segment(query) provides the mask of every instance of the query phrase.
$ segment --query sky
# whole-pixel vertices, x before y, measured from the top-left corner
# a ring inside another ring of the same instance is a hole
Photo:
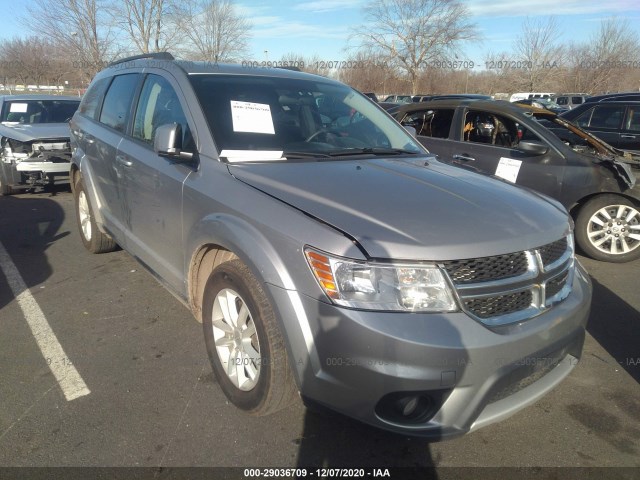
[[[365,23],[362,8],[367,0],[278,0],[267,2],[256,0],[236,0],[236,6],[252,23],[250,51],[245,60],[259,61],[276,60],[289,53],[301,55],[307,58],[317,54],[319,60],[328,61],[345,59],[348,55],[349,38],[353,26]],[[501,52],[510,50],[514,38],[519,34],[523,22],[527,16],[536,17],[556,16],[563,29],[561,41],[585,41],[597,30],[601,20],[613,16],[628,19],[640,37],[640,0],[520,0],[468,0],[463,2],[468,8],[483,40],[464,45],[460,59],[471,60],[479,69],[484,63],[486,52]],[[13,13],[4,17],[3,27],[0,31],[0,38],[9,38],[26,33],[25,27],[14,18],[26,14],[26,7],[34,0],[0,0],[0,11]],[[640,52],[637,59],[629,59],[640,61]]]

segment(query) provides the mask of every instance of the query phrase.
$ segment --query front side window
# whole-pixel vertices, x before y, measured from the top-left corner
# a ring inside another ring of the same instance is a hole
[[[568,97],[559,97],[556,99],[556,103],[561,106],[569,104],[568,103]],[[577,97],[573,97],[574,99]]]
[[[166,79],[157,75],[149,75],[146,79],[140,95],[133,126],[133,136],[148,143],[153,144],[157,127],[168,124],[178,124],[182,126],[183,148],[190,143],[191,136],[188,124],[176,92]]]
[[[366,154],[402,154],[425,153],[423,147],[397,123],[366,97],[347,86],[327,81],[271,77],[224,75],[191,75],[191,81],[217,146],[219,153],[226,151],[240,152],[246,157],[256,157],[251,152],[259,152],[258,157],[266,151],[277,157],[279,152],[283,152],[282,158],[336,157],[345,155]]]
[[[578,105],[583,103],[583,97],[579,96],[576,96],[572,97],[572,104],[574,105]]]
[[[521,133],[516,122],[508,117],[487,112],[475,110],[469,110],[465,117],[463,136],[465,141],[488,144],[508,148],[513,148],[518,144]]]
[[[131,106],[132,99],[139,79],[139,74],[125,74],[114,77],[105,97],[100,117],[100,122],[120,132],[125,132]]]
[[[615,129],[620,128],[624,114],[625,107],[621,106],[609,106],[601,105],[595,107],[588,126],[594,128],[602,128]]]

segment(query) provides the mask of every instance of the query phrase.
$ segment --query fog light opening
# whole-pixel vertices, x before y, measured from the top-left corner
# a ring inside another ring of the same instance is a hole
[[[435,392],[435,398],[431,393],[419,392],[397,392],[384,396],[378,403],[376,407],[376,414],[382,419],[388,422],[399,424],[418,424],[427,423],[437,411],[442,402],[441,392]]]

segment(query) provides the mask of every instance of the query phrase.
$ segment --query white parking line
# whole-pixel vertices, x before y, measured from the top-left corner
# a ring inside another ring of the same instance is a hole
[[[31,294],[25,283],[3,245],[0,242],[0,268],[4,273],[11,289],[22,311],[42,353],[67,400],[67,402],[91,393],[81,376],[69,360],[36,300]]]

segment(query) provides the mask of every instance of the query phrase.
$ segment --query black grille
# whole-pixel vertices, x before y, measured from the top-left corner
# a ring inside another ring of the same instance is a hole
[[[546,266],[556,261],[566,252],[567,248],[567,238],[562,238],[562,239],[539,248],[539,252],[544,266]]]
[[[504,315],[526,309],[532,304],[532,292],[527,290],[511,294],[499,295],[492,297],[471,299],[465,301],[466,308],[475,315],[480,318],[488,318],[496,316]]]
[[[546,298],[550,298],[554,296],[560,292],[565,285],[567,281],[568,276],[568,272],[564,272],[563,274],[547,282],[546,287]]]
[[[447,271],[454,282],[458,284],[497,280],[503,279],[520,275],[525,273],[528,268],[528,264],[526,256],[524,252],[518,252],[509,254],[462,260],[456,260],[444,262],[444,266]]]

